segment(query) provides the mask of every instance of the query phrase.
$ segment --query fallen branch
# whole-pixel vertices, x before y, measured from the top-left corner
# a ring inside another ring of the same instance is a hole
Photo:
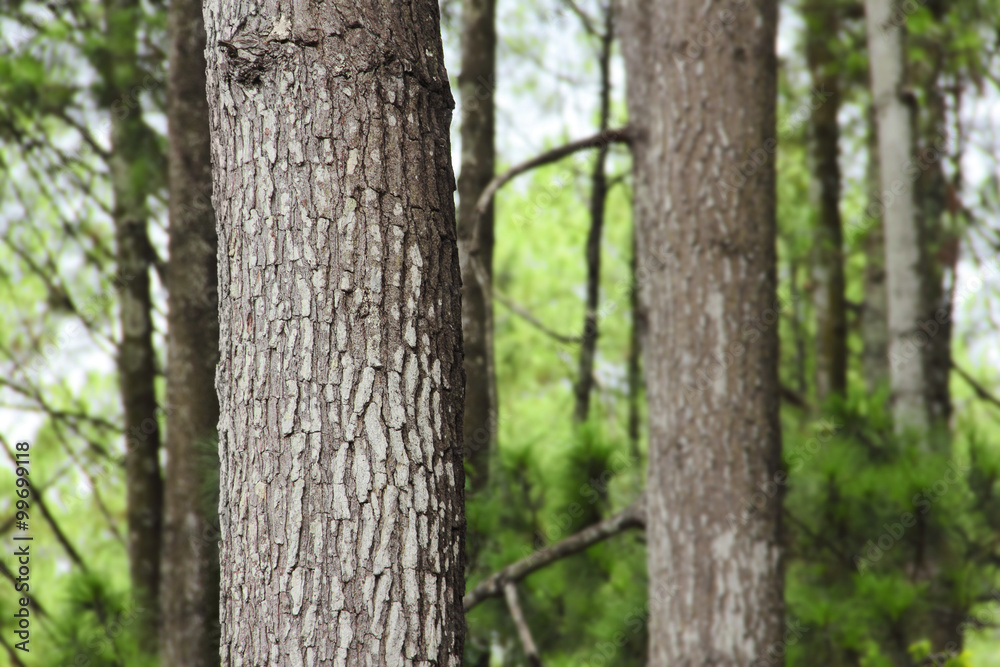
[[[632,528],[643,528],[645,524],[645,496],[640,496],[632,505],[613,516],[578,532],[563,540],[538,551],[529,556],[510,565],[491,575],[466,594],[463,600],[464,611],[468,612],[486,599],[503,595],[505,584],[518,582],[534,572],[556,561],[580,552],[608,538]]]
[[[543,664],[520,605],[515,584],[509,581],[504,584],[504,594],[527,659],[531,667],[543,667]]]

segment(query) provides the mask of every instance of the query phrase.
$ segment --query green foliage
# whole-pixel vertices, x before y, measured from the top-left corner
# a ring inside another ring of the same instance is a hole
[[[57,665],[86,665],[90,667],[156,667],[156,661],[141,653],[135,633],[137,610],[126,594],[109,588],[105,580],[100,577],[83,574],[75,574],[66,578],[67,590],[63,614],[56,619],[51,630],[52,644],[38,642],[36,646],[38,664]]]

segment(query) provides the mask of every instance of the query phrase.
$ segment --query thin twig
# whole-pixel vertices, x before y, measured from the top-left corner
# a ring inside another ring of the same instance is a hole
[[[526,656],[529,663],[532,667],[543,667],[543,663],[540,657],[538,650],[526,621],[518,599],[516,585],[509,581],[504,584],[504,594]]]

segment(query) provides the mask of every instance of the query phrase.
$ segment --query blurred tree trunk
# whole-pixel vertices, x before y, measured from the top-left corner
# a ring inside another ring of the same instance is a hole
[[[477,201],[492,179],[495,171],[494,120],[495,114],[496,54],[495,0],[462,0],[462,69],[459,79],[461,106],[461,163],[458,184],[458,234],[462,271],[463,337],[464,341],[466,385],[463,440],[470,473],[470,492],[475,493],[484,488],[488,480],[491,454],[495,448],[498,419],[493,337],[493,309],[490,285],[493,277],[494,209],[492,202],[482,215],[477,215]],[[476,259],[486,276],[477,275]]]
[[[776,54],[777,2],[759,0],[736,12],[727,3],[631,1],[624,3],[621,34],[627,70],[630,125],[634,132],[635,208],[648,326],[645,350],[650,421],[647,539],[650,587],[650,665],[735,667],[778,658],[783,648],[783,564],[780,546],[781,486],[773,482],[781,469],[775,240]],[[726,22],[726,35],[704,47],[694,40],[712,21]],[[735,516],[762,487],[775,492],[755,513]]]
[[[873,107],[869,112],[867,169],[866,178],[871,194],[866,206],[865,217],[869,227],[864,241],[865,257],[864,286],[864,305],[861,318],[861,328],[863,343],[863,371],[868,392],[872,392],[889,382],[886,278],[885,273],[885,242],[882,211],[878,202],[879,176],[877,131]]]
[[[843,255],[843,235],[839,205],[841,181],[838,159],[839,144],[838,111],[840,104],[838,64],[829,44],[837,37],[839,8],[827,0],[806,5],[807,40],[806,53],[814,89],[822,92],[826,100],[812,109],[810,121],[810,151],[812,178],[811,196],[817,217],[812,277],[814,281],[816,314],[816,375],[817,397],[822,400],[831,395],[845,395],[847,383],[847,325]]]
[[[642,367],[643,346],[645,337],[646,319],[639,297],[640,287],[637,275],[637,264],[639,252],[636,242],[636,231],[633,225],[632,241],[632,256],[630,264],[630,284],[629,295],[631,317],[630,338],[627,361],[628,411],[627,430],[636,481],[636,488],[641,488],[642,458],[640,446],[641,436],[640,411],[641,393],[644,389]]]
[[[924,259],[920,214],[914,191],[916,184],[911,165],[915,155],[914,116],[915,99],[907,87],[905,42],[902,21],[895,15],[892,0],[865,0],[865,6],[873,101],[877,116],[881,202],[884,207],[890,381],[892,393],[892,408],[896,430],[925,430],[930,424],[927,402],[928,384],[920,326],[926,315],[924,277],[921,267]]]
[[[942,90],[945,59],[942,45],[932,45],[932,69],[924,86],[926,110],[920,129],[920,164],[926,165],[917,183],[926,234],[926,318],[933,321],[937,328],[927,326],[924,331],[930,338],[927,348],[927,401],[931,419],[940,424],[947,424],[952,412],[949,382],[952,365],[951,351],[952,335],[952,292],[949,286],[953,284],[958,253],[958,237],[947,228],[949,185],[944,171],[947,143],[947,103]],[[944,7],[936,6],[935,12],[943,12]],[[937,15],[938,20],[944,20],[944,15]]]
[[[578,378],[575,388],[575,401],[574,420],[578,423],[586,422],[589,416],[591,394],[594,383],[594,368],[598,336],[598,308],[600,292],[601,243],[603,229],[608,186],[606,172],[606,166],[610,142],[602,142],[598,148],[591,180],[590,223],[585,251],[587,271],[585,315],[581,344]],[[600,39],[599,66],[600,77],[598,122],[600,132],[607,132],[609,128],[611,83],[610,76],[611,52],[614,36],[614,6],[611,2],[604,9],[603,31],[597,35]]]
[[[205,5],[215,208],[219,222],[221,531],[222,665],[461,665],[463,651],[464,533],[462,443],[463,389],[460,284],[449,133],[453,103],[444,66],[437,0],[418,0],[407,4],[368,0],[334,6],[222,0]]]
[[[219,413],[214,374],[218,360],[217,236],[211,200],[212,180],[207,98],[205,94],[205,32],[200,0],[172,0],[169,9],[170,60],[167,99],[168,108],[170,193],[167,398],[169,408],[167,417],[164,537],[161,598],[161,654],[164,664],[203,667],[219,664],[219,570],[217,532],[218,465],[217,428]]]
[[[150,131],[143,121],[139,97],[144,83],[138,63],[137,44],[140,10],[137,0],[104,0],[108,50],[102,73],[106,89],[105,103],[111,113],[111,145],[110,164],[117,265],[121,286],[119,297],[121,332],[117,362],[126,436],[126,492],[128,525],[128,550],[132,588],[137,611],[137,633],[144,651],[154,653],[157,647],[163,491],[159,463],[160,434],[155,384],[157,365],[152,338],[150,279],[149,271],[155,256],[147,234],[148,210],[146,201],[149,194],[153,157],[148,151]]]

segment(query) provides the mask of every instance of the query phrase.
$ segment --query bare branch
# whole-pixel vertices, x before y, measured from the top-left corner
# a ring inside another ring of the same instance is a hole
[[[527,659],[531,667],[543,667],[543,663],[519,603],[516,586],[513,582],[508,581],[504,585],[504,594]]]
[[[967,372],[952,361],[952,369],[969,384],[978,397],[991,403],[996,407],[1000,407],[1000,400],[981,384],[976,380]]]
[[[643,495],[627,508],[615,515],[589,527],[563,540],[538,551],[531,555],[512,564],[489,576],[465,595],[463,605],[466,613],[485,600],[502,595],[504,585],[510,582],[518,582],[534,572],[556,561],[580,552],[608,538],[632,528],[643,528],[645,524],[645,499]]]
[[[583,10],[574,0],[564,0],[566,5],[570,10],[580,21],[585,31],[590,35],[594,37],[603,38],[602,34],[598,32],[590,15]]]
[[[532,169],[555,162],[578,151],[612,143],[628,143],[630,139],[627,127],[607,130],[585,138],[574,141],[557,148],[545,152],[531,159],[514,166],[505,172],[496,176],[486,188],[478,200],[476,210],[477,215],[483,215],[492,202],[497,191],[504,185],[515,177]]]
[[[494,290],[493,297],[508,309],[545,334],[560,342],[570,344],[579,344],[582,338],[571,336],[563,335],[551,329],[537,318],[529,311],[498,292]]]

